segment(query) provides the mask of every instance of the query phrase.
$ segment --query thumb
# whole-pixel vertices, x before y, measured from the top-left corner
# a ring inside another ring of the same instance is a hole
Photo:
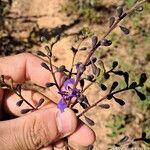
[[[39,149],[43,147],[45,147],[62,138],[69,135],[75,131],[77,124],[77,120],[75,114],[69,108],[65,109],[65,112],[61,113],[57,108],[49,108],[47,109],[39,110],[37,111],[22,117],[15,119],[7,121],[0,122],[0,144],[2,149],[5,150],[11,149],[12,150],[34,150]]]

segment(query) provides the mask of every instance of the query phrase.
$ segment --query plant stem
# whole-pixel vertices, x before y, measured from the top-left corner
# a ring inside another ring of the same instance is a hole
[[[18,93],[14,88],[9,85],[4,81],[4,83],[7,89],[11,90],[13,92],[20,97],[21,101],[22,100],[34,110],[36,110],[36,108],[25,99],[21,94],[22,93]]]
[[[11,90],[17,95],[27,104],[34,110],[36,110],[36,108],[32,105],[25,99],[24,98],[21,94],[17,93],[14,89]]]
[[[111,93],[108,94],[100,99],[89,107],[87,108],[81,113],[77,116],[79,118],[83,115],[88,111],[99,104],[100,102],[108,98],[107,97],[107,96]],[[131,90],[131,88],[123,88],[123,89],[116,91],[110,94],[114,95],[118,93],[125,92],[123,91]]]
[[[8,85],[5,81],[3,77],[2,82],[3,83],[5,88],[10,90],[20,97],[21,101],[22,100],[34,110],[36,110],[36,108],[25,99],[21,94],[21,92],[17,92],[13,87],[13,85]]]
[[[73,69],[75,59],[76,55],[77,54],[73,54],[73,57],[71,67],[69,74],[69,78],[71,78]]]
[[[78,71],[75,84],[74,84],[73,88],[75,89],[79,81],[81,76],[82,76],[83,73],[81,73]],[[83,65],[86,66],[86,65],[91,57],[95,51],[93,50],[91,50]]]
[[[83,93],[91,86],[95,83],[96,79],[94,80],[85,87],[81,92],[82,93]]]
[[[107,95],[105,96],[97,101],[97,102],[93,104],[89,107],[87,108],[81,113],[77,116],[79,118],[83,115],[88,111],[94,107],[98,105],[96,104],[98,104],[102,101],[106,99],[107,99]]]
[[[105,39],[117,26],[120,22],[122,20],[128,15],[132,13],[134,11],[135,11],[136,8],[147,1],[148,0],[142,0],[141,2],[137,3],[129,10],[125,13],[119,18],[118,16],[118,18],[115,22],[108,30],[104,35],[101,40],[101,41]],[[92,50],[91,49],[84,63],[85,67],[91,57],[94,53],[96,49]],[[78,84],[78,82],[79,82],[81,77],[83,73],[81,73],[78,71],[75,84],[74,84],[73,88],[75,89]]]
[[[74,64],[75,58],[77,53],[76,52],[73,56],[71,67],[69,75],[69,78],[71,78]],[[77,51],[78,51],[80,46],[85,39],[82,39],[78,45],[77,47]]]
[[[50,71],[52,75],[54,81],[58,90],[61,91],[61,89],[58,84],[56,79],[55,74],[53,68],[52,61],[51,57],[48,57],[49,61],[50,69],[52,71]]]
[[[122,20],[128,15],[132,13],[134,11],[135,11],[136,8],[142,4],[146,2],[146,0],[142,0],[142,1],[135,4],[131,9],[124,13],[121,17],[117,19],[115,23],[110,27],[112,28],[109,28],[109,29],[103,37],[102,40],[106,38],[117,26],[120,22]]]

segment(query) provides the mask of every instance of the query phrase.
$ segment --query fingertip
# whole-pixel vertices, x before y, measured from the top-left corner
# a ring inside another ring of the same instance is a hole
[[[67,136],[71,134],[76,130],[77,126],[77,119],[75,114],[71,109],[67,108],[66,108],[64,112],[60,112],[60,110],[58,110],[57,117],[56,122],[57,120],[57,126],[59,131],[62,135],[62,138]]]
[[[51,146],[46,147],[39,150],[53,150],[55,149]]]
[[[2,117],[2,102],[4,91],[0,89],[0,120]]]
[[[73,134],[69,136],[68,140],[71,142],[73,142],[82,146],[87,146],[94,143],[96,139],[96,136],[94,131],[86,125],[84,124],[80,121],[76,130]]]
[[[59,149],[64,147],[65,145],[65,144],[64,140],[60,140],[58,141],[54,144],[55,148],[59,148]]]

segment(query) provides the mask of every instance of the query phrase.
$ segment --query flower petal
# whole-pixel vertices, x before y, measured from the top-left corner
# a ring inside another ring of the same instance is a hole
[[[64,86],[67,90],[68,89],[68,85],[71,84],[73,85],[75,82],[76,81],[72,78],[68,79],[64,82]]]
[[[58,102],[57,107],[61,112],[64,112],[64,109],[68,107],[67,106],[63,99],[62,99]]]
[[[68,92],[66,91],[59,91],[58,94],[60,94],[62,96],[67,96],[68,94]]]
[[[75,64],[76,68],[76,70],[79,70],[79,68],[82,63],[81,62],[77,62],[79,63]]]
[[[78,96],[80,91],[79,89],[72,89],[72,94],[70,95],[74,96]]]

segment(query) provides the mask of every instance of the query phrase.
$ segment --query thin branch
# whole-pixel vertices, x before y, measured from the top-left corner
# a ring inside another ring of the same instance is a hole
[[[91,106],[87,108],[81,113],[77,116],[79,118],[83,115],[88,111],[99,104],[100,102],[108,98],[106,97],[108,96],[104,96],[104,97],[100,99],[95,103],[91,105]]]
[[[93,104],[89,107],[87,108],[81,113],[77,116],[79,118],[83,115],[88,111],[99,104],[101,102],[106,99],[107,99],[107,97],[110,93],[106,95]],[[111,95],[115,95],[115,94],[123,92],[129,90],[131,90],[131,88],[123,88],[123,89],[116,91],[112,93],[111,94]],[[139,85],[135,86],[138,87],[138,86]]]
[[[36,110],[36,108],[28,102],[20,93],[18,93],[13,88],[12,91],[17,95],[18,95],[25,103],[28,104],[33,110]],[[10,89],[11,90],[11,89]]]
[[[14,88],[9,85],[4,81],[5,87],[13,92],[20,97],[21,101],[22,100],[34,110],[36,110],[36,108],[25,99],[21,94],[22,93],[18,93]]]
[[[50,73],[51,71],[52,76],[58,90],[61,91],[61,89],[58,84],[56,79],[55,74],[53,68],[52,61],[51,57],[48,57],[49,61],[50,71],[51,69]]]
[[[74,65],[75,59],[77,53],[73,54],[73,57],[71,67],[69,74],[69,78],[71,78]],[[78,51],[80,46],[85,39],[82,39],[78,45],[77,47],[77,51]]]
[[[95,80],[94,80],[86,86],[81,92],[82,93],[83,93],[97,81]]]
[[[120,22],[122,20],[128,15],[132,13],[134,11],[135,11],[136,8],[147,1],[148,0],[142,0],[142,1],[137,3],[129,10],[120,17],[118,17],[118,18],[115,22],[111,27],[111,28],[108,29],[108,30],[104,35],[101,40],[101,41],[105,39],[117,26]],[[94,49],[90,50],[90,51],[84,63],[85,67],[91,57],[94,53],[96,49],[92,50]],[[78,82],[79,82],[81,77],[83,73],[81,73],[78,71],[75,84],[74,84],[73,88],[75,89],[78,84]]]

